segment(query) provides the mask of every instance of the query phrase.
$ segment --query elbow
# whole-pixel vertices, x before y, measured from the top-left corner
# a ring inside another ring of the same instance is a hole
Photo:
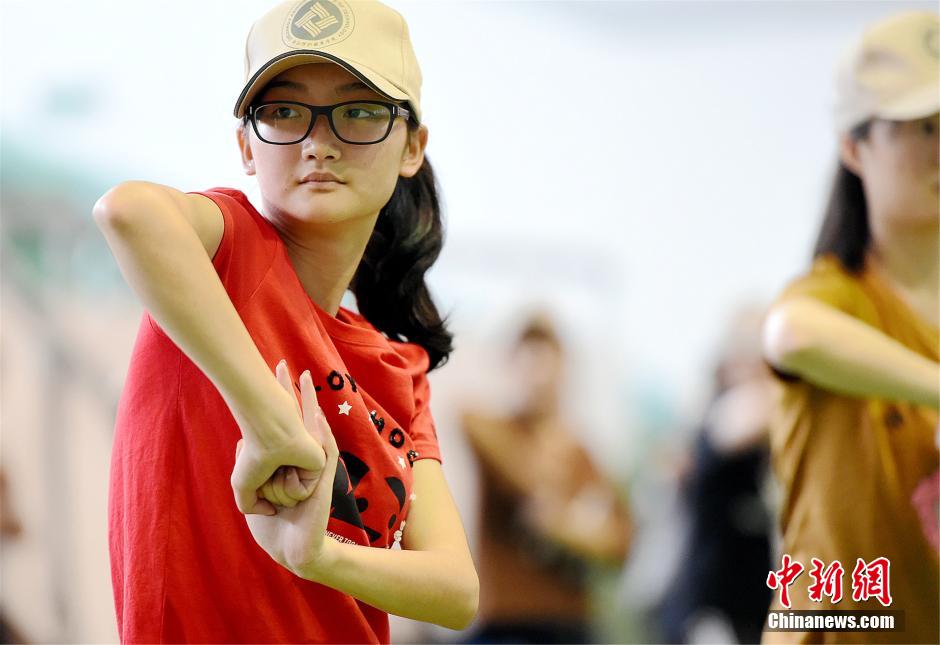
[[[467,571],[460,575],[461,585],[451,605],[449,615],[439,624],[449,629],[460,631],[467,629],[472,623],[478,612],[480,587],[478,576],[472,562]]]
[[[127,181],[113,187],[98,199],[93,208],[92,214],[96,224],[100,230],[119,232],[127,229],[133,220],[135,215],[140,213],[145,204],[145,200],[150,196],[155,185],[147,182],[137,181]]]
[[[781,303],[772,308],[767,317],[762,330],[762,347],[765,359],[773,366],[780,371],[799,375],[816,354],[819,346],[817,329],[813,322],[814,314],[813,310],[814,304],[797,301]]]
[[[128,197],[127,193],[130,192],[132,182],[125,182],[110,189],[98,199],[93,208],[92,213],[96,224],[100,230],[118,228],[126,218]]]

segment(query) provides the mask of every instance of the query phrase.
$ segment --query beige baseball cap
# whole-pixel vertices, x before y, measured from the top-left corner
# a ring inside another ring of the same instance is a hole
[[[329,61],[342,66],[378,93],[394,101],[407,101],[416,118],[420,121],[420,89],[422,77],[412,46],[406,22],[399,13],[375,0],[289,0],[280,3],[254,23],[247,38],[245,56],[245,84],[236,102],[234,114],[241,119],[257,93],[273,78],[289,68],[308,63]]]
[[[841,60],[837,71],[835,121],[838,131],[846,132],[872,118],[895,120],[912,120],[925,117],[940,111],[940,15],[931,11],[911,11],[896,15],[875,24],[865,31],[860,41]]]

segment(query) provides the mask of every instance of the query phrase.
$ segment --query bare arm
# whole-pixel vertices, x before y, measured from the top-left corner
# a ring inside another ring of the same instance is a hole
[[[882,398],[907,401],[936,409],[940,408],[940,365],[906,347],[872,327],[834,308],[808,298],[793,298],[777,305],[771,309],[763,330],[764,353],[769,362],[779,370],[796,375],[820,387],[850,396]]]
[[[105,237],[128,284],[164,331],[216,386],[238,422],[245,439],[246,456],[232,478],[238,484],[236,499],[243,513],[255,507],[257,490],[280,465],[295,465],[314,472],[321,470],[326,460],[322,450],[297,420],[296,403],[280,386],[252,340],[226,292],[210,260],[222,237],[223,217],[214,202],[200,195],[188,195],[171,188],[144,182],[128,182],[111,189],[96,203],[93,216]],[[260,508],[271,510],[263,501]]]
[[[528,468],[519,468],[519,464],[529,463],[529,455],[520,441],[514,441],[510,435],[511,430],[504,422],[468,412],[464,414],[461,427],[472,448],[482,463],[495,478],[497,485],[507,493],[517,496],[527,496],[535,484]]]
[[[327,586],[354,597],[381,610],[417,620],[432,622],[454,629],[462,629],[468,625],[477,611],[479,585],[461,522],[438,462],[428,459],[416,461],[413,470],[413,496],[407,520],[402,523],[402,551],[341,543],[327,536],[334,479],[340,451],[320,406],[308,370],[300,375],[302,423],[306,431],[324,446],[327,460],[310,496],[292,508],[281,508],[274,516],[248,515],[246,521],[256,542],[277,562],[298,576]],[[277,379],[285,390],[294,391],[289,367],[278,365]],[[236,461],[241,458],[240,444]]]
[[[468,626],[476,614],[479,600],[479,582],[469,551],[463,527],[439,463],[430,458],[414,463],[414,499],[403,531],[402,550],[380,549],[342,543],[329,539],[320,564],[313,570],[300,573],[305,577],[338,590],[389,613],[458,630]]]
[[[509,436],[511,429],[497,421],[467,412],[463,420],[464,432],[482,464],[505,492],[524,499],[526,504],[526,518],[542,535],[575,554],[602,564],[619,564],[625,559],[631,539],[632,528],[628,509],[615,487],[597,468],[582,447],[571,441],[550,442],[556,451],[547,455],[540,451],[533,451],[534,443],[527,450],[523,444]],[[562,477],[563,482],[555,483],[560,469],[574,473],[575,482],[569,484],[567,475]]]
[[[534,495],[529,509],[532,522],[550,539],[571,553],[596,563],[609,566],[618,566],[623,563],[629,550],[633,529],[628,506],[613,483],[598,470],[584,450],[578,446],[577,450],[579,482],[573,490],[558,490]]]
[[[774,406],[774,395],[777,385],[773,380],[769,368],[766,376],[750,379],[732,386],[720,395],[709,408],[706,418],[705,431],[710,442],[718,453],[729,456],[741,453],[767,441],[768,437],[768,430]]]

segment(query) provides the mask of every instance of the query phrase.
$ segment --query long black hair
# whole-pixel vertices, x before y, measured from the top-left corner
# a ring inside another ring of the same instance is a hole
[[[823,222],[815,246],[813,257],[817,258],[824,255],[834,255],[848,272],[858,274],[864,269],[866,254],[871,242],[867,205],[861,179],[840,161],[835,173]],[[867,121],[851,130],[849,136],[856,141],[866,140],[870,133],[871,121]]]
[[[444,364],[453,348],[452,337],[431,296],[424,276],[439,256],[443,243],[443,227],[437,182],[430,161],[426,158],[414,177],[400,177],[389,201],[381,210],[375,227],[350,287],[356,297],[360,313],[392,340],[411,342],[423,346],[430,358],[429,371]],[[409,120],[409,130],[418,127]]]

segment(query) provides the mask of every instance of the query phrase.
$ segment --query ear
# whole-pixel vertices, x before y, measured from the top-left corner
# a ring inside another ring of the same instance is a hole
[[[254,162],[250,145],[249,137],[250,137],[248,130],[250,126],[246,124],[240,123],[237,128],[236,133],[244,170],[247,175],[254,175],[255,171]]]
[[[847,134],[840,135],[839,148],[840,159],[844,166],[857,176],[861,177],[862,173],[862,165],[860,157],[860,141]]]
[[[416,131],[409,130],[405,147],[403,151],[400,169],[399,176],[411,178],[418,172],[424,161],[424,152],[426,148],[428,140],[428,128],[424,125],[420,125]]]

